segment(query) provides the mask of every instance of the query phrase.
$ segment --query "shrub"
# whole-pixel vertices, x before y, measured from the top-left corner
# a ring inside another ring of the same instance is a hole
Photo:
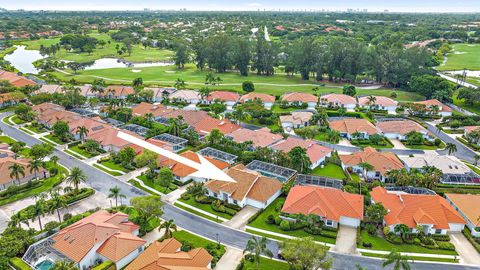
[[[188,193],[185,193],[181,194],[181,199],[184,200],[189,200],[191,197],[192,196]]]
[[[63,216],[63,221],[64,221],[68,220],[72,218],[72,214],[70,213],[65,213]]]
[[[276,225],[280,225],[280,224],[283,220],[278,216],[276,217],[275,218],[275,223]]]
[[[262,209],[256,213],[248,219],[248,223],[249,223],[253,222],[256,218],[262,214],[264,210]]]
[[[280,229],[284,231],[289,231],[290,229],[290,222],[286,220],[282,220],[280,223]]]
[[[377,230],[376,226],[370,223],[365,226],[365,230],[367,231],[369,235],[374,236],[378,235],[377,234]]]
[[[235,204],[229,204],[231,203],[225,205],[226,207],[234,210],[239,211],[242,209],[241,207]]]
[[[434,145],[436,146],[440,146],[442,142],[439,138],[436,138],[434,141]]]
[[[269,215],[265,221],[267,224],[275,224],[275,217],[273,215]]]
[[[225,213],[227,213],[229,215],[234,216],[238,211],[235,210],[230,208],[225,207]]]
[[[372,243],[368,242],[364,242],[362,245],[363,247],[368,248],[372,248],[373,247]]]
[[[210,204],[216,200],[210,197],[208,197],[204,195],[199,195],[195,197],[195,201],[198,203],[206,204]]]
[[[384,227],[383,229],[383,233],[385,236],[389,234],[390,232],[390,227]]]
[[[31,268],[20,258],[16,257],[9,259],[10,264],[14,269],[19,270],[31,270]]]
[[[418,245],[422,244],[421,243],[421,240],[418,238],[414,238],[413,240],[413,244]]]
[[[321,230],[323,231],[320,234],[320,235],[325,237],[330,238],[336,239],[337,235],[337,233],[325,230]]]
[[[281,201],[279,202],[275,205],[275,210],[278,212],[282,209],[284,202]]]
[[[450,240],[450,236],[447,234],[433,234],[429,236],[431,237],[436,241],[442,241],[449,242]]]
[[[310,234],[315,235],[320,235],[322,232],[322,228],[317,226],[306,226],[304,229],[304,231]]]
[[[182,245],[181,247],[181,251],[187,252],[193,249],[193,244],[190,242],[186,240],[181,240],[183,241],[180,241]]]
[[[420,239],[422,240],[421,241],[423,245],[430,246],[435,245],[435,241],[432,238],[428,237],[424,237]]]
[[[397,98],[397,93],[395,92],[391,92],[390,97],[393,98]]]
[[[97,266],[91,269],[94,270],[106,270],[115,269],[114,267],[114,263],[111,261],[108,261],[104,262]]]
[[[387,234],[385,238],[386,238],[386,240],[394,244],[402,244],[403,242],[402,238],[399,236],[391,232]]]
[[[46,223],[44,227],[44,228],[47,232],[48,237],[49,236],[54,234],[55,232],[55,228],[56,228],[60,225],[59,223],[55,221],[51,221],[51,222]]]
[[[449,242],[445,242],[439,241],[435,243],[437,244],[439,249],[446,250],[454,251],[455,250],[455,246],[451,243]]]

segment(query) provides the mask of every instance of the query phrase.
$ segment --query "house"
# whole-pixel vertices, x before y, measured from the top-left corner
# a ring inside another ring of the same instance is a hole
[[[11,151],[7,150],[1,150],[0,165],[0,191],[9,187],[9,186],[22,184],[35,179],[36,177],[41,178],[48,178],[50,175],[48,171],[44,168],[39,168],[39,171],[35,173],[36,172],[31,171],[29,163],[30,159],[26,158],[15,158],[12,154],[8,153]],[[19,175],[18,181],[14,176],[12,178],[10,167],[14,165],[14,163],[24,168],[24,174]]]
[[[286,102],[290,105],[307,103],[309,109],[314,109],[317,104],[318,100],[318,99],[315,95],[301,92],[292,92],[282,95],[281,100],[282,102]]]
[[[80,140],[80,134],[76,133],[79,127],[84,127],[88,130],[86,138],[87,136],[88,138],[88,134],[92,133],[92,134],[104,128],[108,128],[111,126],[110,125],[103,121],[85,117],[80,118],[80,119],[66,123],[69,125],[70,133],[74,136],[75,140]]]
[[[303,111],[295,111],[288,115],[282,115],[279,117],[283,129],[287,131],[291,131],[293,129],[305,127],[310,125],[310,121],[313,116],[313,112]]]
[[[151,245],[146,248],[144,252],[137,257],[134,261],[125,268],[125,270],[178,270],[182,269],[189,270],[204,270],[211,269],[211,262],[213,258],[204,248],[196,248],[187,252],[181,251],[182,244],[174,238],[170,238],[162,241],[163,242],[154,241]]]
[[[23,76],[21,76],[13,72],[3,71],[5,70],[0,70],[0,81],[8,81],[12,86],[17,87],[33,86],[37,85],[37,83]]]
[[[348,110],[354,110],[357,105],[356,99],[348,95],[342,94],[337,94],[331,93],[333,94],[328,94],[320,96],[320,105],[324,106],[325,107],[336,107],[345,108]]]
[[[153,104],[145,102],[141,102],[141,103],[132,107],[132,115],[135,116],[142,116],[144,117],[150,114],[155,118],[164,116],[172,112],[173,110],[161,104]]]
[[[349,155],[339,155],[341,162],[342,168],[345,170],[351,170],[354,172],[363,174],[364,169],[359,166],[362,163],[367,163],[373,166],[373,171],[368,171],[366,177],[369,179],[377,179],[385,182],[386,173],[391,170],[398,170],[404,168],[404,165],[400,160],[394,153],[390,152],[379,152],[375,149],[371,147],[367,147],[362,151],[356,152]]]
[[[18,103],[21,101],[26,99],[27,97],[26,95],[21,92],[9,92],[5,93],[1,93],[0,96],[0,106],[1,108],[10,106]]]
[[[126,99],[127,96],[135,94],[135,90],[131,87],[129,86],[113,85],[109,85],[104,89],[103,93],[100,93],[100,96],[110,99],[116,98],[119,99]]]
[[[472,132],[475,131],[480,132],[480,126],[464,126],[464,135],[466,136]]]
[[[101,145],[103,150],[107,152],[117,152],[126,147],[131,146],[131,143],[125,140],[118,137],[118,133],[120,132],[120,129],[110,126],[102,126],[97,129],[93,129],[92,132],[89,132],[86,139],[96,140]],[[137,134],[126,130],[121,130],[121,132],[127,133],[138,138],[144,139]]]
[[[260,100],[266,109],[271,109],[273,105],[275,102],[275,96],[269,95],[267,94],[250,92],[250,93],[244,95],[240,97],[240,102],[244,103],[250,101],[252,101],[256,99]]]
[[[169,95],[169,100],[173,102],[174,101],[179,101],[184,102],[190,104],[197,104],[201,101],[201,97],[198,91],[190,90],[177,90],[177,91]]]
[[[174,176],[175,180],[185,183],[192,180],[198,182],[204,182],[208,179],[199,177],[192,175],[198,170],[183,163],[177,162],[173,160],[160,156],[157,159],[160,167],[165,167],[169,168],[172,172]],[[205,157],[206,160],[210,162],[219,169],[223,170],[227,169],[230,165],[229,163],[208,157]],[[179,155],[190,160],[197,163],[201,162],[198,154],[194,152],[190,151],[185,151]]]
[[[231,107],[235,105],[240,98],[239,94],[235,92],[225,91],[213,91],[206,97],[205,104],[209,104],[213,103],[217,101],[225,103],[226,107]]]
[[[472,171],[469,167],[457,158],[457,157],[449,155],[441,155],[433,151],[422,154],[418,154],[407,156],[400,156],[400,159],[404,162],[406,170],[417,169],[421,169],[427,166],[435,167],[442,171],[443,175],[463,175],[471,173]]]
[[[53,107],[53,106],[49,108],[51,109],[47,109],[36,115],[37,121],[38,123],[42,124],[48,128],[52,128],[55,123],[59,121],[63,121],[67,123],[76,121],[82,118],[80,115],[73,112],[67,111],[62,108],[64,107],[58,108],[60,107]],[[36,111],[35,107],[32,111]]]
[[[444,195],[446,199],[450,204],[463,218],[466,222],[467,227],[469,228],[472,236],[476,237],[480,237],[480,219],[479,221],[480,213],[480,195],[476,194],[454,194],[448,193]]]
[[[231,122],[230,120],[226,119],[217,119],[207,115],[208,116],[202,119],[204,120],[201,120],[193,125],[195,132],[201,136],[205,136],[209,134],[212,130],[217,129],[223,134],[228,134],[233,132],[241,128],[240,126]],[[199,112],[194,112],[197,113]]]
[[[157,88],[145,87],[144,90],[149,90],[153,92],[153,102],[162,102],[165,98],[168,99],[169,95],[175,92],[176,90],[176,88]]]
[[[380,133],[377,127],[375,127],[372,123],[365,119],[350,118],[346,118],[341,120],[336,120],[329,122],[330,129],[340,132],[341,136],[350,139],[354,138],[353,134],[358,134],[358,137],[368,139],[370,135],[372,135]]]
[[[262,147],[266,147],[271,145],[283,139],[283,135],[272,133],[267,127],[255,130],[243,128],[238,129],[228,134],[227,137],[238,143],[241,143],[251,141],[254,148]]]
[[[461,232],[465,226],[466,222],[444,198],[436,194],[410,194],[403,191],[391,191],[384,188],[385,187],[377,186],[370,192],[372,203],[381,203],[387,209],[388,213],[384,218],[384,225],[389,227],[392,233],[396,225],[403,224],[409,227],[413,233],[417,233],[417,226],[421,226],[424,233],[429,234],[445,234],[448,232]]]
[[[279,196],[281,195],[282,184],[279,180],[261,175],[260,173],[246,169],[244,165],[240,164],[231,168],[226,173],[236,182],[228,182],[216,180],[211,180],[204,184],[209,196],[243,207],[248,205],[256,208],[263,209],[267,207],[271,203]]]
[[[292,187],[286,199],[281,211],[283,214],[292,215],[300,214],[307,215],[314,215],[319,217],[324,221],[326,226],[337,228],[341,225],[357,228],[363,218],[364,204],[363,195],[353,194],[338,189],[318,186],[306,185],[304,186],[296,186]]]
[[[428,113],[433,114],[437,114],[443,117],[447,116],[451,116],[453,111],[451,108],[446,105],[445,105],[438,100],[436,99],[432,99],[428,100],[416,102],[414,103],[416,104],[420,104],[425,105],[428,112]]]
[[[368,108],[374,110],[384,110],[388,111],[389,114],[394,114],[398,106],[398,102],[390,98],[383,96],[374,96],[373,95],[374,99],[373,103],[370,102],[370,96],[363,96],[358,99],[358,103],[360,107],[364,108]]]
[[[37,94],[44,93],[48,94],[61,93],[63,92],[63,87],[59,85],[51,84],[43,84],[45,85],[41,85],[41,87],[36,91],[34,92]]]
[[[311,164],[310,168],[313,169],[324,163],[326,158],[331,157],[332,152],[333,150],[327,147],[320,145],[315,142],[311,140],[306,140],[296,137],[290,136],[286,139],[272,145],[271,148],[278,151],[288,152],[297,146],[306,149],[307,154],[312,164]]]
[[[80,94],[88,98],[96,97],[96,93],[93,91],[92,90],[92,86],[90,85],[85,84],[85,85],[77,87],[80,91]]]
[[[58,252],[72,261],[81,269],[86,269],[100,262],[111,261],[115,263],[117,269],[121,269],[127,265],[140,254],[146,241],[138,237],[139,230],[139,226],[129,221],[127,215],[119,212],[115,213],[110,213],[104,210],[100,210],[61,230],[51,238],[53,241],[52,247]]]
[[[418,132],[422,134],[424,139],[428,140],[433,141],[434,139],[433,135],[428,130],[418,123],[414,121],[405,119],[406,120],[398,120],[378,122],[376,125],[378,129],[382,132],[384,136],[390,139],[407,140],[407,134],[411,132]]]

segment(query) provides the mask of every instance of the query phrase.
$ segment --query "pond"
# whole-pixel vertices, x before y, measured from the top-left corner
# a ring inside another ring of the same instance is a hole
[[[38,50],[26,50],[26,46],[15,46],[16,50],[12,53],[5,56],[4,59],[9,62],[18,70],[23,73],[38,74],[39,70],[34,67],[33,62],[44,58],[46,57],[42,56]]]
[[[122,61],[118,59],[114,58],[102,58],[94,61],[93,65],[91,65],[85,68],[87,70],[93,70],[102,69],[130,67],[131,68],[149,67],[160,66],[169,66],[174,64],[175,63],[169,61],[161,62],[157,62],[133,63]]]

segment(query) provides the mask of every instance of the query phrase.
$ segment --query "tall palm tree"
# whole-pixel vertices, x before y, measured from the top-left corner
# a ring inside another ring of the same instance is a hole
[[[54,155],[50,157],[50,160],[54,166],[57,166],[59,159],[59,157],[55,155]]]
[[[480,154],[479,156],[478,154],[473,157],[474,158],[474,162],[477,167],[478,163],[479,159],[480,161]]]
[[[22,222],[28,226],[29,224],[28,218],[26,218],[26,215],[24,211],[18,211],[18,212],[12,215],[9,222],[8,221],[8,226],[13,226],[11,227],[20,226]]]
[[[44,199],[43,199],[36,201],[31,210],[33,215],[32,219],[32,223],[37,217],[38,221],[40,230],[43,230],[41,218],[46,212],[46,204]]]
[[[174,86],[175,88],[181,90],[179,89],[184,89],[186,88],[186,84],[185,81],[179,78],[177,78],[174,84]]]
[[[370,108],[373,104],[374,106],[376,102],[376,97],[371,95],[367,97],[367,103],[369,106]]]
[[[368,180],[368,175],[367,177],[368,172],[373,170],[374,168],[374,166],[366,162],[361,162],[363,163],[358,164],[359,167],[363,169],[363,173],[366,180]]]
[[[75,262],[68,261],[64,260],[60,261],[56,261],[55,263],[50,270],[77,270],[79,269],[75,266]]]
[[[33,159],[29,161],[29,169],[30,173],[34,173],[35,178],[37,178],[37,174],[44,165],[44,164],[45,163],[38,159]]]
[[[78,126],[76,130],[76,134],[78,134],[83,144],[85,141],[85,139],[89,132],[88,128],[87,128],[84,126]]]
[[[177,227],[175,223],[174,225],[174,220],[172,219],[169,220],[164,222],[159,226],[159,231],[162,229],[166,229],[162,238],[165,239],[173,238],[172,231],[177,231]]]
[[[17,163],[15,163],[10,166],[9,165],[10,174],[10,178],[14,178],[16,179],[18,184],[20,184],[20,176],[23,177],[25,177],[25,168]]]
[[[445,148],[448,152],[449,156],[450,155],[456,152],[457,151],[457,147],[456,144],[452,143],[447,143]]]
[[[75,187],[75,190],[78,191],[78,186],[82,183],[86,182],[87,178],[87,177],[82,170],[78,167],[73,167],[69,175],[67,176],[66,181],[69,184]]]
[[[393,270],[410,270],[411,268],[410,266],[407,258],[399,253],[395,251],[391,251],[387,256],[383,264],[384,269],[386,266],[393,265]]]
[[[181,133],[181,124],[179,119],[175,118],[172,118],[168,120],[169,126],[169,133],[175,136],[179,136]]]
[[[114,198],[115,200],[115,204],[117,208],[118,206],[118,198],[126,198],[126,196],[125,195],[121,193],[121,189],[117,186],[114,187],[109,189],[109,193],[108,198]]]
[[[267,238],[265,237],[260,238],[253,236],[248,241],[245,249],[244,252],[249,252],[254,254],[254,259],[256,263],[256,269],[259,269],[260,258],[261,254],[264,254],[271,258],[273,257],[273,253],[267,248]]]
[[[65,197],[60,195],[58,189],[53,189],[50,193],[51,198],[48,210],[52,214],[56,211],[59,222],[62,222],[60,213],[60,209],[65,208],[68,206],[67,201]]]

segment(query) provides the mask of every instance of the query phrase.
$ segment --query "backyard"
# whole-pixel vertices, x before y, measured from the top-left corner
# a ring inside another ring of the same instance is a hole
[[[311,174],[318,176],[322,176],[327,177],[338,179],[343,179],[347,178],[342,168],[338,165],[331,162],[328,162],[324,165],[323,169],[320,165],[312,171]]]
[[[181,242],[183,246],[182,250],[187,249],[187,244],[189,249],[200,248],[204,248],[214,257],[212,261],[212,269],[221,257],[225,254],[226,250],[224,245],[217,243],[202,237],[196,235],[184,230],[179,230],[172,233],[174,238]]]

